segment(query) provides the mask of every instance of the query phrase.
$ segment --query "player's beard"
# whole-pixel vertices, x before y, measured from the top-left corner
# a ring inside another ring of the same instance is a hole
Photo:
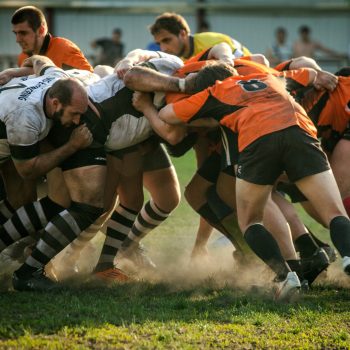
[[[176,56],[181,57],[183,57],[185,53],[185,46],[184,41],[183,43],[180,39],[179,42],[180,47],[179,51],[176,55]]]
[[[35,37],[32,49],[23,49],[23,52],[29,56],[31,56],[35,54],[39,54],[41,47],[39,45],[39,35],[37,34],[35,34]]]
[[[64,113],[64,108],[61,108],[61,109],[57,111],[52,114],[52,119],[53,119],[55,123],[57,123],[61,124],[61,119]]]

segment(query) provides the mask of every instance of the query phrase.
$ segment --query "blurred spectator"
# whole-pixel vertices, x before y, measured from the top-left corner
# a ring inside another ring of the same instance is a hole
[[[100,50],[96,60],[95,64],[114,66],[123,56],[124,50],[124,45],[121,40],[122,34],[122,30],[119,28],[115,28],[112,33],[112,38],[100,38],[95,40],[91,43],[91,47],[95,49],[99,49]]]
[[[210,26],[209,22],[205,21],[207,20],[203,20],[199,23],[197,33],[209,32],[210,30]]]
[[[310,27],[304,25],[299,28],[299,32],[300,38],[294,43],[293,48],[293,57],[297,57],[304,56],[308,57],[315,58],[316,52],[320,51],[324,53],[333,58],[337,58],[341,59],[346,57],[346,54],[341,54],[335,51],[324,46],[311,38],[311,31]]]
[[[292,54],[292,50],[291,46],[287,43],[287,33],[286,29],[282,27],[278,27],[275,31],[275,41],[271,47],[267,49],[266,54],[267,59],[269,60],[272,67],[277,65],[278,64],[291,58]]]

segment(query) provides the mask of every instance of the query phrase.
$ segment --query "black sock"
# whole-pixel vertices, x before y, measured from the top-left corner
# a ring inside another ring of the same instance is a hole
[[[297,249],[300,253],[300,257],[303,258],[311,257],[314,253],[319,247],[315,242],[311,236],[310,234],[306,233],[297,238],[294,243]]]
[[[312,238],[318,246],[322,248],[325,247],[329,247],[329,244],[322,241],[314,235],[314,234],[307,226],[308,231]]]
[[[302,278],[301,261],[299,260],[288,260],[286,261],[291,270],[292,271],[296,272],[299,278]]]
[[[219,220],[211,208],[208,203],[206,203],[200,207],[197,211],[204,219],[211,223],[215,224],[219,222]]]
[[[337,249],[342,257],[346,256],[350,256],[350,220],[346,217],[342,216],[334,217],[330,223],[330,234],[332,241],[334,245]]]
[[[271,234],[267,231],[263,225],[259,224],[256,224],[249,226],[244,235],[245,239],[250,247],[259,258],[261,259],[276,273],[279,280],[284,280],[290,270],[281,253],[277,243]]]

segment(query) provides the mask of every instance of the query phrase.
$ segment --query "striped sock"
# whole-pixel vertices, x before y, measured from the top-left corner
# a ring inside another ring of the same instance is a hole
[[[0,229],[0,252],[17,241],[25,237],[32,236],[38,231],[44,228],[52,217],[56,215],[65,208],[51,201],[48,197],[45,197],[40,200],[26,205],[18,209],[6,223]]]
[[[8,201],[9,200],[5,199],[1,201],[0,202],[0,224],[2,225],[14,214],[15,210]]]
[[[116,255],[124,240],[127,236],[137,216],[138,213],[119,204],[111,216],[107,223],[106,239],[103,246],[101,254],[99,260],[95,269],[96,272],[103,271],[109,268],[113,268],[114,264],[114,260]]]
[[[23,278],[27,277],[37,270],[41,268],[45,265],[56,255],[66,247],[71,242],[84,230],[88,227],[102,214],[103,210],[89,205],[78,203],[73,203],[71,207],[61,212],[57,215],[48,223],[42,236],[32,253],[26,260],[22,267],[16,271],[18,277]]]
[[[122,247],[125,248],[132,248],[138,244],[142,238],[146,236],[149,232],[161,224],[165,220],[167,219],[170,213],[165,212],[156,206],[152,198],[145,204],[138,215],[134,224],[131,229],[131,230],[127,237],[123,242]]]

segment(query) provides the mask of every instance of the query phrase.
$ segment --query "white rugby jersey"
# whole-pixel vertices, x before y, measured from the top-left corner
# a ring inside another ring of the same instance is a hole
[[[105,146],[107,150],[117,150],[132,146],[145,140],[152,135],[153,131],[147,119],[138,111],[132,105],[132,98],[133,92],[125,87],[123,80],[120,79],[114,74],[103,78],[98,82],[87,87],[88,95],[95,101],[98,108],[101,113],[101,118],[105,128],[109,133]],[[153,68],[159,72],[170,75],[183,66],[183,61],[179,58],[170,54],[161,53],[159,58],[149,60],[146,65]],[[156,98],[159,102],[159,93]]]
[[[54,67],[50,67],[45,70],[43,75],[39,77],[29,77],[15,78],[0,88],[0,121],[5,124],[8,143],[15,148],[15,154],[13,154],[11,147],[11,154],[16,158],[17,153],[21,159],[27,159],[33,156],[26,156],[26,148],[32,154],[30,146],[35,146],[41,140],[46,137],[52,124],[51,120],[46,117],[44,110],[44,97],[48,88],[61,78],[70,77],[62,69]],[[18,145],[21,148],[16,151]]]

